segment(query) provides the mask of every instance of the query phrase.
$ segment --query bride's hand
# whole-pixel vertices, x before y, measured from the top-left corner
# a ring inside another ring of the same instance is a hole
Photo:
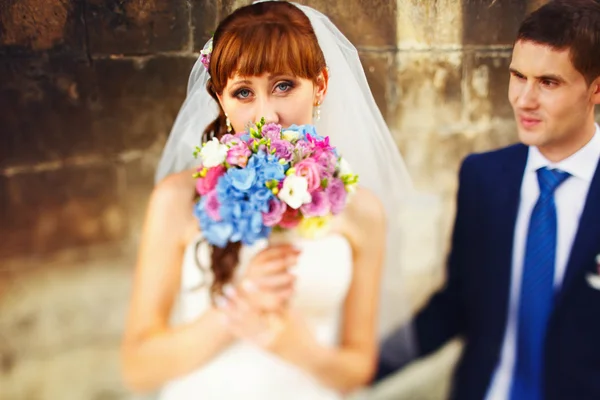
[[[277,354],[284,358],[297,359],[300,353],[305,353],[315,342],[314,338],[301,316],[296,312],[287,308],[279,312],[265,312],[253,306],[247,295],[237,291],[232,287],[228,287],[226,295],[219,302],[219,307],[223,313],[227,324],[231,330],[238,338],[250,341],[260,347]]]
[[[217,305],[223,314],[225,322],[233,334],[240,339],[247,340],[263,348],[269,347],[274,340],[278,337],[282,330],[283,326],[282,312],[266,311],[261,309],[253,305],[247,294],[235,289],[234,286],[227,286],[224,291],[225,295],[217,299]]]
[[[280,312],[287,302],[292,294],[294,289],[295,277],[289,270],[290,267],[295,265],[300,252],[291,245],[282,245],[267,248],[256,255],[249,264],[239,282],[234,285],[237,292],[244,294],[251,306],[265,312]],[[229,286],[224,287],[225,291]]]

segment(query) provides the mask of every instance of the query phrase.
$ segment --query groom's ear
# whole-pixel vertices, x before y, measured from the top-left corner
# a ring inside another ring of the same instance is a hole
[[[600,104],[600,76],[594,80],[590,86],[591,86],[591,94],[592,98],[591,99],[593,104]]]

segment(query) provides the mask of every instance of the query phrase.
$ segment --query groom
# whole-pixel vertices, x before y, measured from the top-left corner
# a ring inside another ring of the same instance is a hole
[[[594,122],[594,108],[600,101],[600,5],[592,0],[556,0],[548,3],[530,15],[521,25],[513,51],[508,97],[515,114],[520,144],[484,154],[473,154],[466,158],[460,170],[456,217],[446,285],[415,318],[414,331],[420,355],[430,354],[456,335],[464,337],[465,347],[454,377],[451,398],[462,400],[600,400],[600,268],[596,259],[600,252],[600,131]],[[382,344],[377,380],[400,368],[393,335]]]

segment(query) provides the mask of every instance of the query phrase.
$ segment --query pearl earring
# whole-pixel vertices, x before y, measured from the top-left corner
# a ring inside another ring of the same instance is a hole
[[[321,116],[321,101],[317,101],[317,103],[314,109],[313,110],[313,118],[316,120],[314,121],[319,121]]]
[[[228,133],[232,132],[232,128],[230,120],[227,114],[225,114],[226,118],[226,123],[227,131]]]

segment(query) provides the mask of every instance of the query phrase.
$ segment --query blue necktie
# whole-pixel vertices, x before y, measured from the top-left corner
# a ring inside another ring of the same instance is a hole
[[[510,400],[543,400],[542,378],[543,368],[543,358],[546,328],[553,304],[554,292],[554,279],[557,233],[557,223],[556,208],[554,200],[554,190],[571,175],[563,171],[540,168],[537,172],[540,194],[531,215],[527,237],[519,301],[516,358]]]

